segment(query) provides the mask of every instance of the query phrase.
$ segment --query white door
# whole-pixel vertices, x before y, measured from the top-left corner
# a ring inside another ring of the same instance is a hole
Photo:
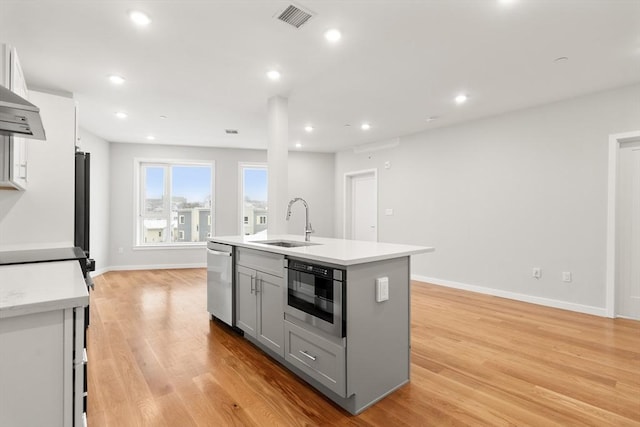
[[[619,152],[619,173],[618,177],[619,191],[617,214],[617,239],[616,298],[616,316],[636,319],[640,319],[640,261],[640,210],[640,143],[636,142],[622,145]]]
[[[351,238],[355,240],[372,241],[377,241],[377,180],[374,171],[360,174],[350,176],[351,186]]]

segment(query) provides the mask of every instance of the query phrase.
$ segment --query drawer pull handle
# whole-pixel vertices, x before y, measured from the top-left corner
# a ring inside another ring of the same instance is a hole
[[[300,350],[299,352],[305,356],[313,361],[316,361],[316,357],[311,355],[305,351]]]

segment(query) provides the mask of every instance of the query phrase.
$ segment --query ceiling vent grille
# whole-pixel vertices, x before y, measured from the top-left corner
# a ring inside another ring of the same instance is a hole
[[[278,14],[276,18],[295,27],[295,28],[299,28],[307,22],[312,16],[312,14],[301,9],[293,5],[289,5],[279,14]]]

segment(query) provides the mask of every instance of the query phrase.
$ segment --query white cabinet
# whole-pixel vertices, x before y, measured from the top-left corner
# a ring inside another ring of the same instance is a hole
[[[80,267],[77,261],[1,266],[0,271],[0,426],[32,426],[71,427],[83,426],[85,369],[84,349],[85,307],[88,303],[88,295]]]
[[[22,190],[27,189],[28,173],[28,163],[27,150],[28,146],[24,138],[13,136],[6,136],[0,135],[0,188],[8,188]],[[22,97],[28,100],[28,92],[23,72],[15,49],[6,44],[0,44],[0,85],[5,86]]]
[[[245,335],[255,338],[259,344],[283,357],[284,353],[284,293],[284,256],[281,255],[238,248],[236,255],[236,325],[245,332]]]

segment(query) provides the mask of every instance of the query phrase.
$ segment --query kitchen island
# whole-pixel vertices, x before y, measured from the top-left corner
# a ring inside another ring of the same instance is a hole
[[[429,247],[314,237],[307,243],[302,236],[286,235],[268,236],[225,236],[210,238],[211,243],[233,246],[233,302],[234,308],[233,325],[243,331],[246,338],[351,414],[357,414],[408,382],[410,373],[410,256],[435,250]]]

